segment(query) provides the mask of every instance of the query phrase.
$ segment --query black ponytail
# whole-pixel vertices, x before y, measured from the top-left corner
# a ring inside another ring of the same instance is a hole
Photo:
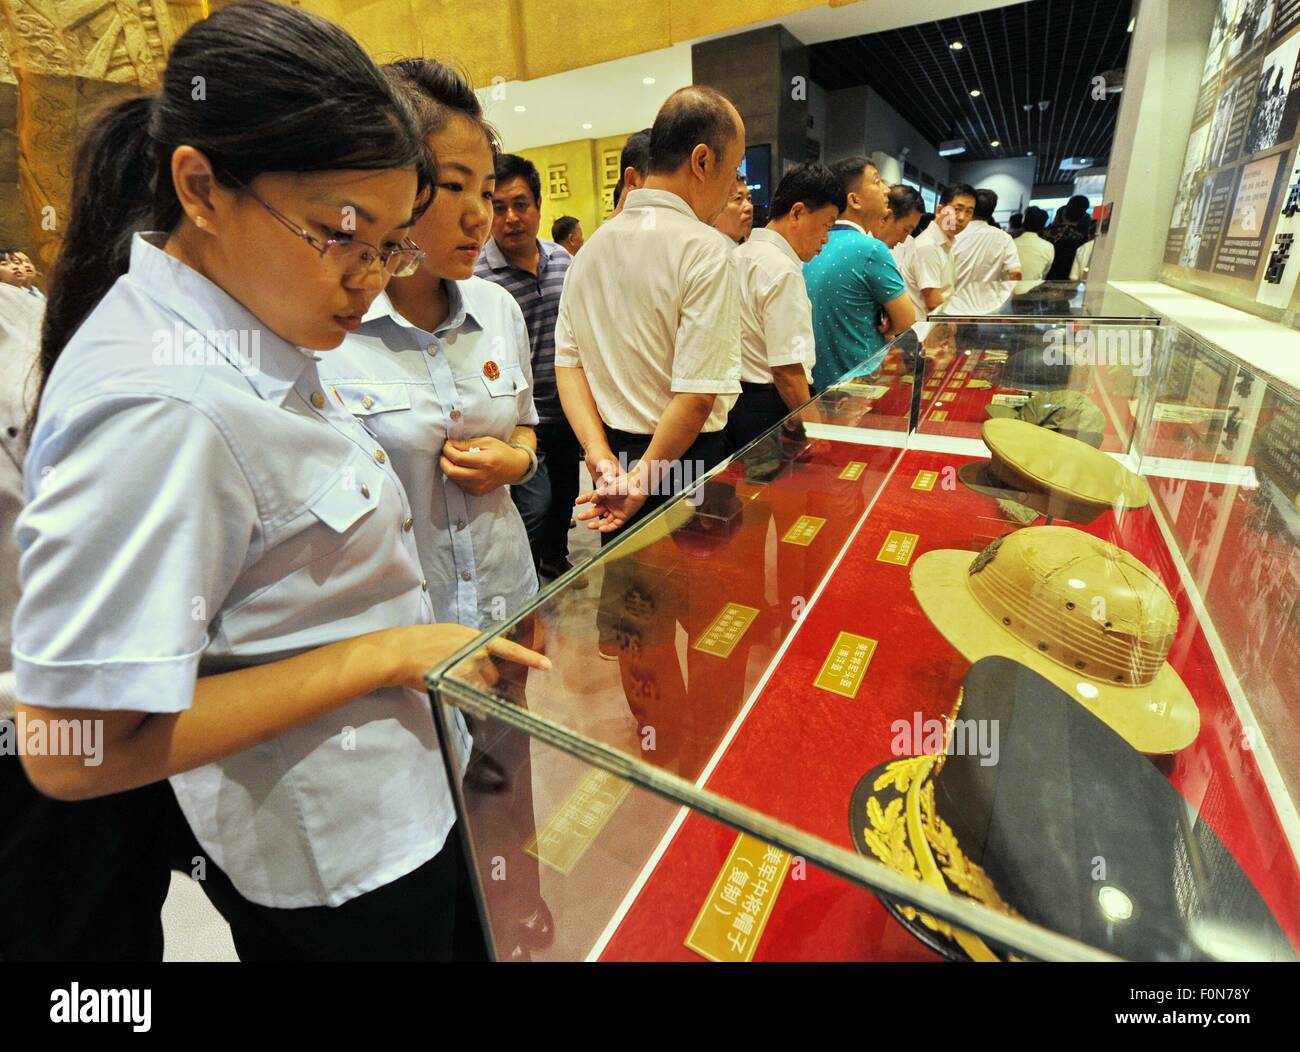
[[[178,145],[191,145],[207,156],[224,186],[231,177],[244,185],[265,172],[418,168],[420,199],[426,199],[432,184],[432,164],[410,102],[396,89],[349,34],[327,20],[270,0],[247,0],[224,7],[191,27],[174,43],[159,94],[111,104],[89,127],[76,152],[71,211],[50,283],[39,364],[41,390],[66,343],[128,266],[131,241],[137,230],[174,230],[183,214],[171,180],[171,156]]]

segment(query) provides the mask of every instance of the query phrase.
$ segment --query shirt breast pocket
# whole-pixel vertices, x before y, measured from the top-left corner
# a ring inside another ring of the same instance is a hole
[[[522,370],[519,366],[508,366],[500,371],[499,375],[494,380],[483,374],[481,378],[488,395],[492,398],[514,398],[524,389],[525,385]]]
[[[333,387],[347,408],[372,435],[380,438],[380,432],[385,430],[385,424],[393,422],[392,418],[385,418],[384,414],[397,413],[410,410],[412,406],[410,392],[406,385],[338,384]]]
[[[308,505],[311,514],[331,531],[337,541],[333,549],[342,544],[346,537],[362,520],[379,506],[387,476],[367,460],[356,457],[342,467],[326,486]]]

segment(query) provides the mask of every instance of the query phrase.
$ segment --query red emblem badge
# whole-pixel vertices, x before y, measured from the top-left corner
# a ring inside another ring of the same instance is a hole
[[[500,377],[500,371],[498,366],[494,361],[488,360],[483,367],[483,372],[486,378],[490,381],[494,381]]]

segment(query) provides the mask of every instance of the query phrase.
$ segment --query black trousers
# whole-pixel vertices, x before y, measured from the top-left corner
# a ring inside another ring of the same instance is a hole
[[[43,796],[31,785],[16,755],[0,757],[0,959],[7,961],[75,961],[158,962],[163,958],[163,933],[160,913],[168,892],[171,868],[186,866],[177,831],[187,829],[169,783],[163,782],[124,793],[82,802],[60,802]]]
[[[550,503],[538,531],[534,554],[536,560],[565,561],[568,556],[568,535],[580,486],[579,471],[583,456],[580,444],[566,420],[536,425],[536,433],[539,451],[544,455],[551,486]]]
[[[670,470],[662,474],[659,492],[651,495],[637,512],[618,530],[599,535],[602,545],[612,542],[624,531],[654,512],[720,462],[726,455],[725,431],[701,433],[675,463],[682,465],[681,470]],[[610,448],[627,469],[644,456],[653,436],[623,432],[606,427],[606,433]]]
[[[275,908],[252,903],[239,893],[224,872],[193,843],[194,853],[204,857],[205,874],[200,883],[207,897],[229,923],[237,952],[242,962],[346,962],[486,960],[486,948],[458,830],[453,826],[440,853],[406,876],[335,907]],[[365,850],[364,831],[359,831],[357,850]]]
[[[790,413],[775,384],[756,384],[742,381],[742,392],[729,414],[725,430],[726,455],[734,455],[787,417]]]

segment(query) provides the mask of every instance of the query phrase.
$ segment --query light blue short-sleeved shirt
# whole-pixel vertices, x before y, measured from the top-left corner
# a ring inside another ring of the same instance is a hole
[[[445,281],[450,303],[449,317],[432,334],[413,325],[398,313],[385,293],[376,298],[360,329],[321,361],[321,376],[388,452],[413,506],[413,529],[434,604],[435,619],[488,629],[520,608],[538,587],[524,523],[505,485],[476,497],[442,474],[438,458],[446,441],[489,436],[508,442],[515,427],[535,425],[529,343],[522,312],[506,288],[474,276],[466,281]]]
[[[15,616],[13,652],[19,698],[37,706],[174,713],[191,706],[196,677],[270,662],[375,630],[431,622],[433,610],[412,534],[403,527],[412,510],[386,451],[319,380],[316,356],[284,342],[219,287],[160,249],[165,235],[139,235],[133,243],[130,266],[68,343],[50,376],[25,467],[28,503],[16,526],[22,594]],[[408,874],[440,851],[455,816],[428,699],[415,689],[379,689],[255,748],[171,778],[178,800],[199,842],[247,899],[276,908],[336,905]]]

